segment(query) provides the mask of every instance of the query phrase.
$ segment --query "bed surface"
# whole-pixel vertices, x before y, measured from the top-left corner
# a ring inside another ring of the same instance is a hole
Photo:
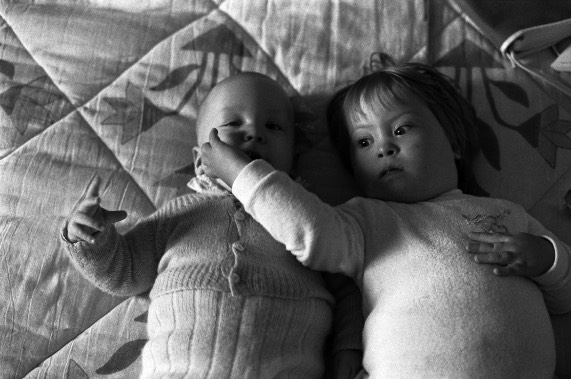
[[[0,265],[0,378],[34,377],[135,377],[140,369],[140,351],[146,340],[146,297],[114,298],[96,289],[80,276],[63,252],[58,236],[61,225],[95,175],[102,178],[103,207],[126,210],[130,216],[117,226],[124,231],[169,200],[188,191],[186,184],[193,175],[194,124],[198,105],[213,84],[238,71],[258,71],[277,79],[294,99],[299,124],[304,136],[299,170],[313,190],[331,202],[340,202],[347,192],[346,174],[342,173],[326,137],[323,110],[332,92],[375,68],[381,50],[400,60],[414,60],[434,64],[457,82],[476,108],[483,148],[475,173],[482,193],[518,202],[563,240],[571,245],[571,212],[564,207],[563,198],[571,186],[571,98],[513,67],[455,2],[418,0],[405,2],[349,0],[335,2],[312,0],[304,2],[263,0],[253,1],[113,1],[94,0],[77,4],[72,1],[0,2]]]

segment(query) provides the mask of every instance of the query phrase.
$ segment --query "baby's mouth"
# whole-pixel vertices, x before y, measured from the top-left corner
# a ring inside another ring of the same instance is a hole
[[[248,151],[245,152],[245,153],[252,161],[258,159],[263,159],[261,155],[256,152]]]

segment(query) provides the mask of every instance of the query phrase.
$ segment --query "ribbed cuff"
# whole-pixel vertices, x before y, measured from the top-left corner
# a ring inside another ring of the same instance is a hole
[[[566,251],[566,247],[557,243],[554,239],[546,235],[540,235],[549,241],[553,245],[555,252],[555,258],[552,267],[542,275],[532,278],[542,289],[551,290],[555,290],[561,288],[567,284],[569,272],[569,252]]]
[[[265,177],[276,170],[267,162],[261,159],[257,159],[249,163],[239,174],[235,180],[232,187],[232,192],[242,204],[246,204],[255,191],[257,182],[258,183]]]

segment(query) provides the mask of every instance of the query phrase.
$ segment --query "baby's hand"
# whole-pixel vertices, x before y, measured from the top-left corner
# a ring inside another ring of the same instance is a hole
[[[555,258],[555,253],[553,245],[547,239],[526,233],[511,234],[503,233],[470,233],[469,236],[472,240],[465,248],[470,252],[475,253],[474,260],[479,263],[497,265],[493,270],[495,274],[500,276],[513,275],[520,275],[530,277],[535,277],[544,273],[553,265]]]
[[[99,190],[100,180],[97,176],[90,184],[84,195],[75,208],[70,217],[66,227],[68,241],[74,243],[80,241],[91,243],[95,242],[93,235],[104,230],[107,225],[118,222],[126,218],[128,214],[124,211],[108,211],[100,206]]]
[[[232,187],[233,183],[240,172],[251,160],[245,153],[238,149],[223,142],[218,136],[218,130],[212,129],[209,136],[209,142],[204,143],[201,147],[201,152],[202,168],[206,175],[223,180],[228,186]]]

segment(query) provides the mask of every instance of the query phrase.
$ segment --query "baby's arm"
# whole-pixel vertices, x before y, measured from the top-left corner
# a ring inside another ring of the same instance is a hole
[[[86,192],[63,226],[61,234],[64,241],[64,246],[75,265],[86,278],[103,291],[120,296],[129,296],[139,294],[151,288],[156,272],[156,263],[154,257],[154,244],[148,242],[148,237],[153,234],[141,224],[124,236],[118,233],[113,224],[127,217],[126,211],[108,211],[100,206],[99,189],[100,179],[96,178],[89,186]],[[143,242],[136,242],[138,238],[143,238]]]

